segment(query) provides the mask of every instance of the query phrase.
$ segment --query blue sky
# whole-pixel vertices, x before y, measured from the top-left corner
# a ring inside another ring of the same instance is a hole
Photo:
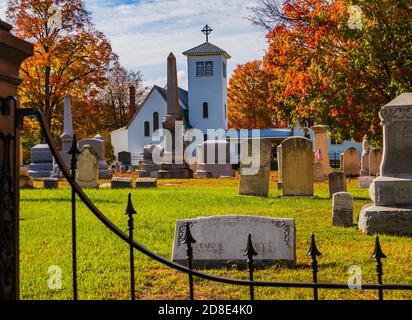
[[[119,56],[122,64],[129,69],[142,71],[144,79],[149,86],[155,84],[164,85],[166,80],[166,60],[169,53],[173,52],[177,57],[180,86],[187,88],[186,59],[181,53],[204,42],[205,38],[200,30],[208,23],[214,30],[210,37],[210,41],[228,52],[232,57],[228,65],[230,73],[238,63],[243,63],[255,59],[261,59],[266,48],[265,31],[251,24],[247,18],[250,14],[247,8],[256,5],[257,0],[132,0],[85,0],[87,8],[92,14],[93,19],[98,29],[104,32],[112,43],[113,49]],[[5,19],[5,0],[0,0],[0,17]]]

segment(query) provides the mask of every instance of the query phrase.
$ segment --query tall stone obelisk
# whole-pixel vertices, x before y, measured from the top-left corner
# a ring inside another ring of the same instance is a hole
[[[72,118],[71,105],[71,96],[67,94],[66,94],[64,98],[64,129],[63,133],[60,137],[62,142],[62,150],[63,152],[67,152],[70,150],[73,138],[74,133],[73,128]]]
[[[192,172],[184,161],[183,156],[184,152],[183,133],[183,123],[180,111],[178,82],[177,73],[176,58],[171,52],[167,60],[167,114],[163,120],[163,128],[169,131],[172,137],[171,140],[166,139],[164,154],[170,161],[161,163],[158,173],[158,179],[167,179],[192,178]]]
[[[73,127],[72,119],[71,104],[71,97],[68,93],[64,97],[64,126],[63,133],[60,137],[62,143],[62,147],[60,153],[65,163],[68,168],[70,167],[70,163],[71,157],[68,153],[69,153],[71,147],[74,134]],[[62,174],[60,169],[57,164],[53,158],[53,170],[50,175],[52,177],[61,178]]]

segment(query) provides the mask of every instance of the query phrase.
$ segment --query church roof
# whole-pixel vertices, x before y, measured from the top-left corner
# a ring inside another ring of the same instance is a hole
[[[147,100],[151,95],[154,91],[156,91],[161,95],[163,99],[167,102],[167,91],[166,89],[156,85],[154,85],[150,91],[146,96],[146,97],[142,103],[140,104],[132,118],[130,120],[128,124],[125,128],[128,129],[140,111],[143,107]],[[185,90],[179,87],[179,99],[182,104],[180,104],[180,108],[183,109],[188,109],[188,91]]]
[[[179,87],[179,98],[184,105],[180,107],[183,107],[183,109],[187,109],[188,105],[188,91],[185,90]],[[167,90],[168,89],[157,86],[155,86],[158,91],[167,102]]]
[[[209,42],[206,42],[198,46],[184,52],[182,53],[185,55],[190,56],[211,55],[224,55],[226,59],[230,59],[231,57],[226,51]]]

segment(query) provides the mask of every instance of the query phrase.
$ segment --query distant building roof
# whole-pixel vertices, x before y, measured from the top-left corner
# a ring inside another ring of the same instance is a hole
[[[128,129],[140,111],[144,105],[146,101],[154,91],[156,91],[161,95],[163,99],[167,102],[167,91],[166,89],[156,85],[154,85],[144,100],[139,106],[133,117],[131,119],[125,129]],[[188,91],[185,90],[181,88],[177,88],[179,89],[179,96],[180,102],[182,102],[182,104],[180,104],[180,108],[183,109],[187,110],[188,108]],[[190,126],[188,119],[185,119],[188,126],[189,124]],[[119,130],[123,128],[118,129]]]
[[[182,54],[189,56],[212,55],[224,55],[226,59],[230,59],[231,57],[226,51],[209,42],[206,42],[196,47],[186,51]]]

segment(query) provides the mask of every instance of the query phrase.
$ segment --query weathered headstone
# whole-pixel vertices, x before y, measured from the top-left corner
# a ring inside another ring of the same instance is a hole
[[[111,179],[111,188],[114,189],[132,189],[133,187],[131,178],[120,178],[116,177]]]
[[[123,151],[118,153],[118,161],[122,163],[122,165],[129,167],[132,165],[131,157],[131,153],[126,151]]]
[[[246,143],[249,156],[254,157],[258,157],[258,159],[255,158],[250,165],[245,164],[241,160],[241,173],[239,187],[239,195],[245,195],[267,197],[269,196],[270,171],[271,155],[272,146],[271,142],[263,139],[257,140],[248,139],[240,143],[244,145],[241,148],[241,152],[246,150]],[[251,165],[256,162],[256,164],[259,160],[259,167],[258,173],[254,175],[246,174],[245,173],[247,169],[251,169]],[[260,150],[259,154],[252,154],[253,148],[254,143],[260,143]],[[242,159],[242,153],[241,156]]]
[[[342,192],[338,192],[333,195],[332,206],[332,224],[335,226],[351,227],[353,224],[353,198],[350,193]]]
[[[369,174],[374,177],[379,174],[380,174],[380,169],[382,161],[383,152],[382,149],[374,149],[370,152],[369,157]]]
[[[58,189],[59,185],[59,180],[56,178],[45,178],[43,182],[43,185],[44,189]]]
[[[194,176],[200,178],[218,178],[224,176],[233,176],[234,174],[230,160],[230,145],[228,141],[222,140],[212,140],[201,143],[198,147],[197,160],[198,165]]]
[[[31,149],[31,162],[29,166],[29,176],[36,178],[45,177],[49,177],[53,169],[53,157],[48,144],[38,144]]]
[[[345,192],[347,191],[345,174],[342,172],[333,172],[328,175],[329,187],[329,192],[331,198],[335,193],[341,192]]]
[[[196,241],[193,245],[193,263],[194,267],[229,267],[234,265],[245,266],[247,258],[243,254],[246,247],[249,233],[252,235],[252,243],[258,255],[254,257],[255,266],[265,266],[280,263],[294,267],[296,262],[295,223],[293,219],[276,219],[264,217],[246,216],[220,216],[177,221],[172,260],[181,264],[186,265],[186,246],[183,242],[186,230],[186,222],[189,222],[191,234]]]
[[[371,184],[375,178],[376,177],[370,176],[360,176],[358,182],[358,187],[364,189],[365,189],[369,188]]]
[[[321,162],[323,167],[325,180],[328,174],[333,171],[331,167],[329,161],[329,154],[328,133],[329,127],[326,125],[318,125],[312,127],[314,135],[314,149],[317,154],[319,158],[314,161]]]
[[[157,178],[138,178],[136,182],[136,188],[157,188]]]
[[[282,142],[282,168],[283,190],[283,196],[313,196],[314,189],[313,184],[313,167],[312,144],[310,140],[302,137],[291,137]]]
[[[412,93],[404,93],[399,96],[389,103],[380,111],[380,115],[383,125],[384,149],[384,154],[381,169],[381,175],[372,182],[370,189],[370,194],[374,204],[363,207],[359,216],[359,228],[365,232],[370,233],[380,233],[412,235]]]
[[[350,148],[345,149],[343,159],[343,170],[347,178],[348,177],[357,177],[359,176],[360,168],[360,158],[358,150],[354,147],[350,147]]]
[[[369,174],[369,162],[370,144],[367,135],[365,135],[362,143],[362,147],[361,162],[360,176],[368,176]]]
[[[325,172],[323,168],[323,164],[320,162],[315,162],[313,165],[313,181],[316,182],[323,182],[325,179]]]
[[[99,175],[99,179],[111,179],[113,175],[113,171],[109,168],[105,155],[105,144],[104,139],[101,135],[97,134],[94,138],[82,139],[79,143],[79,148],[80,150],[83,146],[88,145],[94,150],[97,156],[98,160],[98,164],[99,166],[98,171]]]
[[[98,188],[99,186],[98,181],[97,183],[98,177],[98,156],[94,149],[89,145],[84,145],[80,151],[80,153],[78,156],[76,178],[76,182],[83,188]]]
[[[157,173],[160,169],[160,165],[154,163],[153,158],[153,153],[157,148],[159,152],[161,148],[161,146],[159,145],[147,145],[144,147],[143,158],[144,159],[139,162],[140,171],[139,169],[139,177],[152,177],[152,175],[157,175]]]
[[[281,144],[276,147],[277,153],[278,174],[278,181],[277,186],[278,190],[281,190],[282,188],[283,183],[282,180],[283,180],[282,175],[282,148]]]

